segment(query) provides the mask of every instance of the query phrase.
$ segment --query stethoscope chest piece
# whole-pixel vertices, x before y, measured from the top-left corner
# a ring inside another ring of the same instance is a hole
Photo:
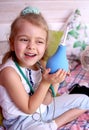
[[[32,116],[33,120],[38,121],[40,121],[41,120],[40,113],[35,112]]]

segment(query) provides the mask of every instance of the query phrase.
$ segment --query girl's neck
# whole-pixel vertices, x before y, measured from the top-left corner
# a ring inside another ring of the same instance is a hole
[[[29,67],[22,64],[16,59],[12,59],[17,62],[19,66],[30,69],[37,71],[35,70],[39,70],[38,66],[36,65],[38,64],[32,65],[34,66],[29,66]]]
[[[35,63],[35,65],[28,68],[29,69],[35,70],[35,71],[40,69],[38,67]]]

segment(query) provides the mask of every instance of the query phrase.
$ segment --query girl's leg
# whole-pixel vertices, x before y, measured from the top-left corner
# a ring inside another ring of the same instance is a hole
[[[62,114],[71,109],[77,108],[83,110],[89,110],[89,97],[83,94],[69,94],[71,95],[67,94],[64,94],[64,95],[54,98],[54,101],[48,106],[47,110],[47,114],[44,116],[43,114],[43,119],[46,121],[54,119],[58,117]]]
[[[6,129],[7,130],[57,130],[57,123],[56,125],[55,121],[47,122],[49,123],[41,121],[36,121],[32,118],[29,116],[20,116],[16,119],[10,120],[11,121],[4,120],[4,125]]]
[[[67,123],[68,123],[75,119],[79,116],[85,112],[86,112],[86,110],[82,110],[75,108],[77,109],[73,109],[66,111],[68,112],[65,112],[57,118],[56,117],[55,121],[58,127],[60,127],[66,124]]]
[[[37,121],[37,122],[33,120],[30,116],[26,117],[28,116],[24,117],[25,116],[18,117],[18,119],[13,121],[7,122],[7,121],[5,122],[7,127],[8,127],[8,130],[17,130],[15,129],[21,130],[19,129],[24,130],[38,130],[36,129],[41,130],[57,130],[58,127],[60,127],[65,124],[73,120],[83,113],[87,110],[89,110],[89,97],[85,95],[81,94],[72,94],[70,95],[67,94],[60,96],[54,99],[54,102],[47,107],[48,108],[46,114],[42,114],[44,121],[48,121],[44,123],[43,121]],[[74,108],[76,109],[73,109]]]
[[[48,112],[45,118],[43,118],[47,120],[46,121],[54,119],[58,127],[59,127],[75,119],[83,113],[87,111],[88,109],[89,111],[89,97],[83,94],[64,94],[64,95],[57,97],[54,99],[54,103],[50,104],[48,107]]]

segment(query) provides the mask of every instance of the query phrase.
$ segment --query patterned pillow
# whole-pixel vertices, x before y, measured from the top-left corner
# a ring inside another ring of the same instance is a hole
[[[66,39],[67,51],[67,55],[73,57],[75,59],[80,60],[80,57],[81,53],[86,47],[87,46],[89,45],[89,25],[82,21],[84,20],[81,19],[84,19],[82,15],[82,13],[78,8],[73,14],[73,16],[70,22],[71,24],[70,23],[70,28],[68,34],[67,41]]]

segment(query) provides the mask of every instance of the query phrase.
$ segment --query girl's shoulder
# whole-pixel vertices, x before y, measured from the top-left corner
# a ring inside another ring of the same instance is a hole
[[[9,70],[13,71],[12,70],[16,71],[16,73],[17,73],[22,77],[21,73],[20,72],[12,58],[9,58],[5,63],[0,66],[0,71],[4,70],[5,68],[5,70],[9,68]],[[22,71],[26,74],[26,68],[22,67],[21,66]]]
[[[11,59],[13,58],[9,58],[5,63],[0,66],[0,71],[7,67],[11,67],[14,68],[15,66],[15,64],[13,60]]]

